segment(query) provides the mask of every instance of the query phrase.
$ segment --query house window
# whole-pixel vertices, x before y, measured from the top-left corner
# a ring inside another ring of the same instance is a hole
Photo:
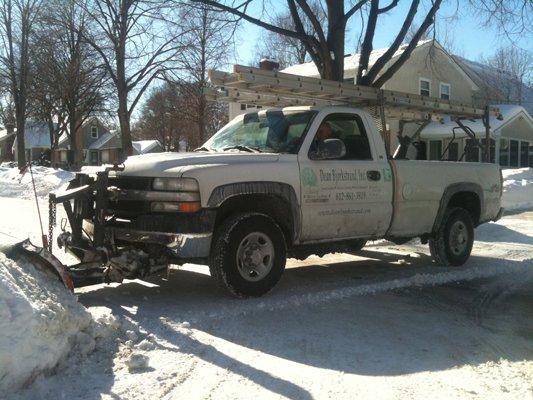
[[[246,110],[246,104],[240,104],[240,109],[241,111]]]
[[[528,157],[529,159],[528,151],[529,153],[529,142],[525,141],[521,141],[520,144],[520,167],[528,167],[529,162]]]
[[[446,100],[450,100],[450,84],[441,82],[440,85],[440,98]]]
[[[431,86],[430,80],[424,79],[425,78],[420,78],[419,83],[419,92],[421,96],[425,96],[429,97],[431,93],[430,92],[430,84]]]
[[[509,165],[509,140],[506,138],[501,138],[500,141],[500,147],[499,162],[501,166],[505,166],[505,167]]]
[[[510,161],[509,165],[512,167],[518,167],[519,163],[519,141],[517,140],[510,140]]]
[[[93,165],[98,165],[99,163],[98,151],[90,151],[90,164]]]
[[[441,159],[442,151],[442,141],[438,140],[431,140],[429,143],[429,160],[439,160]]]
[[[92,125],[94,126],[91,126],[91,137],[95,139],[98,138],[98,127],[96,125]]]

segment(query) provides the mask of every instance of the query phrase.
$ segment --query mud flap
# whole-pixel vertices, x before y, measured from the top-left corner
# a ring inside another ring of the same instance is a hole
[[[27,261],[45,273],[51,273],[57,277],[62,282],[65,287],[71,291],[75,290],[72,278],[66,268],[54,255],[44,248],[35,246],[27,239],[12,246],[8,249],[4,250],[6,256],[15,261],[22,260]]]

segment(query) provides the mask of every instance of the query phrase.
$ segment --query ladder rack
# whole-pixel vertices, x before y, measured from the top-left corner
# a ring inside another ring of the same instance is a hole
[[[450,101],[393,91],[316,78],[293,75],[284,73],[239,65],[235,65],[232,73],[213,70],[209,70],[209,78],[215,88],[206,90],[206,97],[211,100],[241,103],[269,107],[280,107],[304,105],[309,106],[348,105],[362,108],[371,107],[378,107],[387,117],[406,121],[423,120],[441,120],[446,115],[456,118],[483,118],[486,114],[486,109]],[[500,115],[498,108],[491,107],[488,111],[496,116]]]

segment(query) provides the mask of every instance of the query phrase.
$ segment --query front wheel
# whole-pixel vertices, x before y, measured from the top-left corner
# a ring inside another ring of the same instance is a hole
[[[281,277],[285,267],[286,259],[286,246],[283,232],[275,222],[265,214],[255,213],[243,213],[230,217],[221,224],[214,239],[210,260],[210,268],[211,276],[225,289],[236,296],[260,296],[272,289]]]
[[[440,227],[436,233],[435,237],[429,240],[429,246],[432,257],[437,264],[448,266],[459,266],[464,264],[469,258],[472,248],[474,240],[474,228],[471,216],[464,208],[451,208],[446,211]]]

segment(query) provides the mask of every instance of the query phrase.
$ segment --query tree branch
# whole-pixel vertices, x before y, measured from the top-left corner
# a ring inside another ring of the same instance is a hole
[[[390,61],[403,42],[404,39],[410,27],[417,12],[418,7],[420,0],[413,0],[410,8],[402,26],[397,36],[391,46],[387,50],[374,64],[368,72],[366,76],[362,78],[361,84],[368,85],[372,83],[378,74],[388,61]]]
[[[361,0],[353,6],[345,15],[345,21],[346,21],[358,11],[362,6],[368,2],[368,0]]]
[[[307,35],[303,35],[297,32],[279,27],[265,22],[253,17],[252,17],[244,12],[239,11],[237,8],[224,5],[215,1],[209,0],[190,0],[196,3],[202,3],[211,6],[230,13],[256,25],[260,26],[266,29],[282,35],[289,36],[302,40],[306,40]]]
[[[410,56],[413,51],[416,47],[420,39],[434,21],[434,18],[436,13],[440,7],[442,0],[435,0],[431,8],[420,27],[411,40],[407,47],[395,63],[384,72],[376,81],[371,84],[375,87],[380,87],[392,77],[405,62]]]

